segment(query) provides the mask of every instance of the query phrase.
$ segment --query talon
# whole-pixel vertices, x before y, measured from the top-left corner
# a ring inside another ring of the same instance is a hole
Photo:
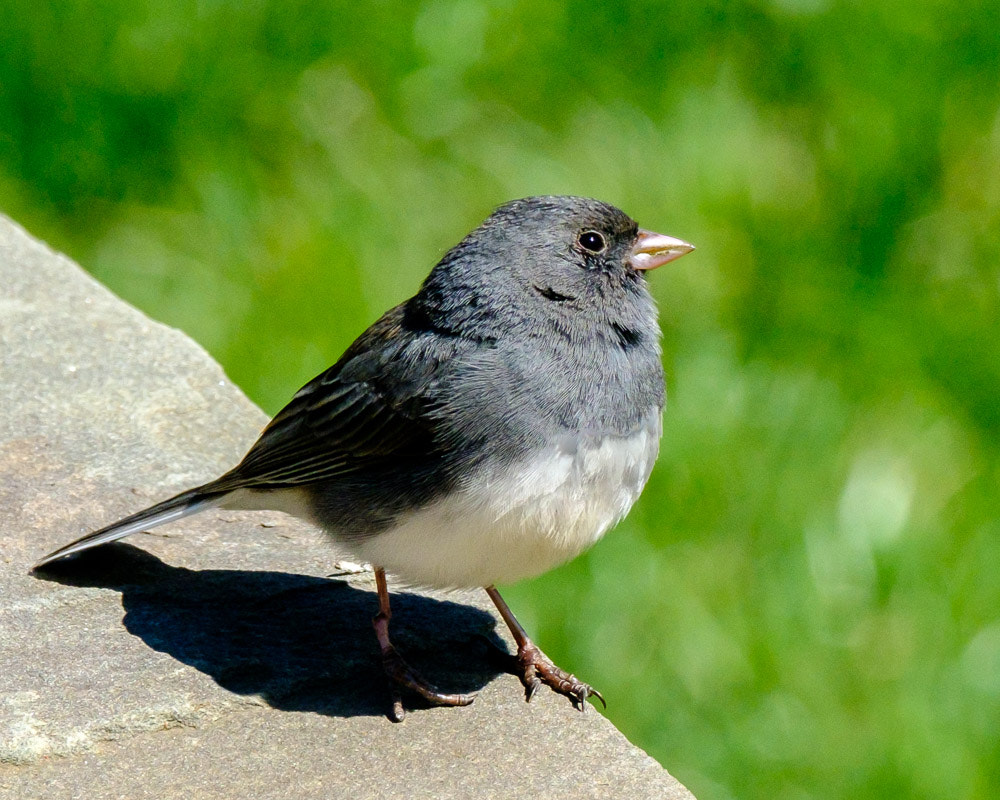
[[[530,640],[526,639],[520,647],[517,660],[521,673],[521,678],[526,690],[526,700],[530,702],[540,684],[545,683],[558,693],[567,696],[579,711],[586,712],[588,697],[593,696],[597,697],[606,709],[606,704],[602,695],[587,684],[557,666]]]
[[[606,709],[604,697],[597,691],[571,674],[555,665],[529,638],[495,587],[489,586],[484,589],[493,601],[512,634],[518,646],[517,662],[519,675],[526,691],[526,700],[530,702],[539,684],[544,682],[555,691],[568,697],[576,708],[582,712],[586,711],[587,699],[595,695]]]
[[[398,688],[408,689],[418,694],[430,703],[438,705],[457,706],[463,706],[471,704],[475,698],[475,694],[450,694],[441,692],[406,663],[394,648],[390,646],[383,654],[383,667],[386,675],[394,685],[392,690],[394,694],[394,718],[396,711]]]
[[[388,715],[390,720],[397,722],[403,721],[405,713],[400,690],[407,689],[421,696],[424,700],[433,705],[462,706],[471,704],[476,697],[475,693],[469,694],[449,694],[441,692],[407,664],[398,653],[389,638],[388,627],[391,615],[388,592],[383,568],[376,568],[375,572],[380,608],[379,613],[375,615],[373,622],[381,653],[383,670],[389,682],[391,709]]]
[[[390,684],[391,708],[389,715],[390,722],[401,723],[405,717],[405,710],[402,704],[402,700],[399,690],[392,684]]]

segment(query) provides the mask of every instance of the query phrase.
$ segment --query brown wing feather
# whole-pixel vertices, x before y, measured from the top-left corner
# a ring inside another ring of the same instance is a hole
[[[238,466],[212,483],[213,490],[228,491],[240,488],[283,488],[331,480],[374,468],[387,460],[419,458],[433,448],[433,421],[424,416],[419,400],[439,360],[404,364],[398,359],[404,340],[399,336],[405,313],[404,305],[391,310],[359,337],[336,364],[310,382],[276,415]]]

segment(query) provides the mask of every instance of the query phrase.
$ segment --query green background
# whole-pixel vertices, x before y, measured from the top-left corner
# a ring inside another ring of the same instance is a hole
[[[432,0],[423,4],[101,0],[48,3],[0,0],[0,208],[80,262],[121,296],[201,341],[254,400],[273,413],[386,308],[410,295],[441,253],[507,198],[542,193],[590,194],[621,206],[647,227],[693,241],[698,252],[650,276],[661,310],[669,394],[662,454],[646,492],[629,518],[589,553],[564,568],[508,590],[513,608],[554,658],[604,691],[613,721],[702,798],[995,797],[1000,780],[1000,401],[1000,10],[996,3],[803,0],[602,4],[569,0]]]

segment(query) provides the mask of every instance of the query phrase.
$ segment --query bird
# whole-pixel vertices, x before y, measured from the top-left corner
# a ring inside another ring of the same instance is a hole
[[[391,608],[387,574],[408,585],[449,588],[483,587],[511,632],[518,651],[513,663],[529,701],[543,683],[584,711],[592,697],[605,704],[600,692],[553,663],[529,637],[495,587],[545,572],[583,552],[626,515],[647,482],[659,449],[666,392],[657,311],[645,274],[694,250],[686,241],[643,229],[621,209],[595,199],[567,196],[536,196],[504,203],[440,259],[413,297],[391,309],[364,331],[331,367],[306,384],[270,422],[240,462],[223,475],[81,537],[38,560],[35,570],[61,558],[210,509],[278,510],[316,525],[352,556],[373,566],[379,605],[373,623],[391,701],[389,719],[404,719],[403,692],[412,692],[430,705],[465,706],[476,696],[441,692],[403,659],[390,638]]]

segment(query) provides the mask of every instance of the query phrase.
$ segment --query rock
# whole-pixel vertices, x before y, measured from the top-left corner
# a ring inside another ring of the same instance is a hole
[[[209,512],[87,553],[33,576],[30,565],[55,546],[225,470],[240,458],[266,420],[197,344],[121,302],[71,262],[49,250],[0,216],[0,718],[0,795],[24,798],[128,798],[533,797],[691,798],[690,793],[594,710],[580,715],[565,699],[544,691],[528,706],[518,680],[500,671],[495,648],[509,646],[483,594],[396,593],[394,631],[400,649],[446,691],[482,690],[471,708],[413,710],[401,726],[386,721],[387,698],[370,621],[376,605],[372,574],[360,568],[330,576],[337,560],[349,563],[314,529],[276,513]]]

